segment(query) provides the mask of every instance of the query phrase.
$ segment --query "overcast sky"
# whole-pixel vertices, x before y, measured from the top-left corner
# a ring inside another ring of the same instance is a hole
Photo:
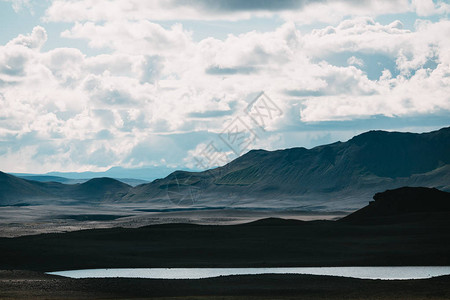
[[[276,1],[246,0],[191,1],[187,0],[150,1],[130,0],[76,0],[66,1],[0,0],[0,170],[9,172],[98,171],[117,165],[128,168],[165,165],[181,168],[201,168],[197,161],[208,161],[207,167],[225,162],[214,158],[232,159],[251,148],[276,149],[300,146],[309,148],[321,144],[347,140],[356,134],[372,129],[424,132],[450,125],[450,1],[412,0],[352,0],[346,1],[280,0]],[[230,143],[229,131],[236,124],[249,140],[237,152]],[[267,96],[254,100],[263,90]]]

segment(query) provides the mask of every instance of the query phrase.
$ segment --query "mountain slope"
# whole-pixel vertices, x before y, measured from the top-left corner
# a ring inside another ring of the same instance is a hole
[[[0,173],[0,205],[12,205],[17,204],[23,202],[27,202],[45,199],[53,199],[56,197],[50,193],[33,182],[21,179],[11,175],[1,172]]]
[[[377,191],[406,186],[419,186],[436,187],[447,191],[450,187],[450,127],[424,134],[372,131],[359,135],[344,143],[339,142],[310,149],[296,148],[275,151],[253,150],[222,167],[202,172],[189,172],[177,171],[162,179],[133,188],[124,199],[128,201],[169,200],[174,203],[184,205],[220,205],[247,206],[278,207],[295,206],[303,208],[346,209],[360,208]]]

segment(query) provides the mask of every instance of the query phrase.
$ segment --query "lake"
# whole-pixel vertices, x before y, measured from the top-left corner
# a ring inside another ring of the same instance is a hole
[[[445,275],[450,275],[450,266],[408,266],[406,267],[289,267],[283,268],[279,267],[267,268],[148,268],[94,269],[49,272],[46,274],[56,275],[73,278],[137,278],[160,279],[196,279],[216,277],[220,276],[239,275],[272,274],[299,274],[336,276],[366,279],[400,280],[413,279],[422,279]]]

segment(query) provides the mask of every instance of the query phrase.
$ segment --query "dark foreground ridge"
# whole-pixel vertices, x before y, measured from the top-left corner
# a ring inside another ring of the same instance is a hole
[[[347,216],[340,221],[345,222],[349,222],[362,224],[369,223],[385,224],[412,221],[425,221],[426,218],[432,221],[433,218],[439,218],[439,215],[450,213],[450,193],[441,191],[435,188],[413,187],[404,187],[398,189],[385,191],[385,192],[375,194],[374,199],[369,205]]]
[[[395,280],[391,281],[365,280],[337,277],[300,275],[257,275],[233,276],[193,280],[114,279],[71,279],[31,272],[15,271],[0,271],[0,299],[131,299],[135,298],[142,299],[154,298],[161,299],[174,299],[168,297],[183,297],[178,299],[231,299],[235,300],[248,299],[303,299],[307,300],[324,299],[330,300],[339,299],[367,299],[371,300],[402,299],[419,300],[430,299],[437,300],[450,298],[450,276],[445,276],[423,280]]]
[[[169,267],[245,267],[320,266],[413,266],[450,265],[450,211],[444,209],[448,204],[448,194],[432,189],[404,188],[377,194],[375,203],[340,221],[313,221],[305,222],[289,220],[267,219],[247,224],[223,226],[177,224],[155,225],[133,229],[127,228],[96,229],[57,234],[47,234],[0,239],[0,266],[4,269],[15,269],[45,271],[98,268]]]

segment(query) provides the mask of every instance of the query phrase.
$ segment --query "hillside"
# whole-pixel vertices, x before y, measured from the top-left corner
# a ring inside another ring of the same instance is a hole
[[[0,205],[15,205],[19,204],[23,202],[38,201],[43,199],[47,200],[56,198],[55,196],[43,189],[38,185],[33,182],[21,179],[11,175],[1,172],[0,173]]]
[[[93,201],[118,201],[127,193],[131,186],[117,180],[110,178],[95,178],[81,184],[77,184],[72,186],[71,194],[75,199]]]

